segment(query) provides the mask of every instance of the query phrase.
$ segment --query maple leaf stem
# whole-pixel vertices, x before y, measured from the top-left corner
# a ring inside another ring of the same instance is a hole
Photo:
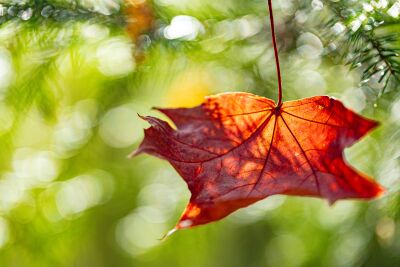
[[[272,0],[268,0],[268,5],[270,17],[271,32],[274,50],[275,61],[276,63],[276,68],[278,79],[278,100],[277,107],[280,107],[282,104],[282,82],[280,66],[277,46],[275,34],[275,26],[274,21],[272,4]]]

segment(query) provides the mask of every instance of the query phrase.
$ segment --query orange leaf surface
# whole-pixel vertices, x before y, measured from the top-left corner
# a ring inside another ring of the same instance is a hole
[[[153,117],[144,117],[152,126],[145,130],[145,138],[140,146],[132,155],[146,153],[168,160],[186,182],[192,194],[189,203],[175,229],[187,228],[216,221],[239,209],[272,195],[279,194],[321,197],[333,203],[337,200],[350,198],[369,199],[379,196],[384,190],[380,185],[350,167],[343,158],[343,149],[348,147],[378,125],[376,122],[362,117],[344,107],[342,103],[326,96],[318,96],[295,101],[286,102],[278,108],[273,100],[246,93],[227,93],[206,98],[204,103],[194,108],[158,109],[173,121],[178,129],[173,129],[167,122]]]

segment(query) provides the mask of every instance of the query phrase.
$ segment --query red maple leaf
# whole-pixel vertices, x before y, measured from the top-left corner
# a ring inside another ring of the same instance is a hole
[[[154,117],[144,117],[152,126],[145,130],[145,137],[141,145],[132,155],[147,153],[168,160],[186,182],[192,194],[190,201],[175,229],[186,228],[218,220],[241,208],[272,195],[279,194],[321,197],[333,204],[336,200],[349,198],[368,199],[379,196],[384,190],[380,185],[350,167],[343,158],[343,149],[348,147],[378,125],[378,123],[360,116],[344,107],[342,103],[326,96],[318,96],[295,101],[285,102],[279,107],[272,100],[247,93],[228,93],[209,97],[199,106],[192,108],[158,109],[173,121],[177,128],[176,131],[166,122]]]

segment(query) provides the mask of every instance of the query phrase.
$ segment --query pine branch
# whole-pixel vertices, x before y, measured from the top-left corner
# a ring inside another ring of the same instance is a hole
[[[400,19],[390,17],[388,14],[389,5],[385,7],[379,7],[371,5],[366,8],[356,3],[352,4],[342,0],[334,3],[330,1],[326,1],[328,8],[335,15],[328,23],[329,28],[336,30],[335,41],[339,43],[340,51],[342,57],[346,57],[351,69],[361,68],[362,72],[361,83],[374,87],[378,86],[380,90],[379,94],[383,94],[390,86],[394,88],[400,84],[399,37],[398,31],[391,29],[400,26]],[[328,35],[332,38],[332,30]],[[342,30],[343,32],[338,34]]]
[[[363,79],[369,79],[377,73],[380,73],[379,83],[385,82],[381,93],[384,93],[392,77],[398,84],[400,81],[400,70],[398,62],[391,59],[399,57],[398,50],[400,49],[396,49],[388,48],[385,44],[386,40],[394,42],[398,39],[398,34],[385,36],[386,37],[376,37],[372,31],[371,34],[364,37],[367,42],[371,43],[374,50],[375,50],[375,54],[373,56],[379,57],[379,60],[375,62],[369,62],[370,69],[366,69],[363,75]],[[360,58],[360,60],[366,60],[361,58]]]
[[[103,23],[107,23],[121,25],[125,24],[124,18],[121,14],[119,6],[112,9],[112,7],[92,8],[83,6],[74,1],[61,3],[58,1],[39,0],[29,1],[25,3],[16,4],[11,1],[0,1],[0,25],[8,21],[17,19],[23,22],[26,21],[45,21],[47,20],[59,22],[64,22],[74,20],[74,21],[81,20],[81,21],[92,20],[98,21]]]

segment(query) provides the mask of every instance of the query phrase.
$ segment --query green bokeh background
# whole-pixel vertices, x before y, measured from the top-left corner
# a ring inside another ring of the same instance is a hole
[[[38,15],[33,2],[26,1],[36,12],[25,21],[22,13],[2,20],[5,4],[14,4],[22,1],[3,1],[0,12],[0,266],[31,267],[56,266],[76,267],[107,266],[173,267],[268,266],[290,267],[311,266],[400,266],[399,178],[400,174],[400,101],[398,86],[379,97],[379,84],[360,85],[360,71],[352,71],[333,53],[340,45],[329,38],[323,24],[331,15],[323,1],[274,1],[274,5],[283,76],[285,101],[325,94],[341,99],[348,108],[381,122],[380,127],[344,153],[348,161],[359,170],[372,176],[389,190],[382,198],[370,202],[340,201],[331,207],[325,200],[296,197],[274,196],[233,214],[220,222],[176,233],[164,241],[159,240],[176,222],[190,197],[185,183],[168,163],[149,156],[142,156],[129,160],[125,157],[140,143],[146,123],[138,118],[137,113],[162,116],[150,109],[154,106],[192,106],[200,103],[205,95],[230,91],[245,91],[277,99],[276,76],[267,13],[266,1],[212,0],[159,0],[149,3],[153,11],[155,29],[133,41],[126,29],[123,16],[124,2],[115,0],[77,2],[84,10],[93,10],[77,18],[68,13],[49,18]],[[76,7],[69,1],[37,2],[43,7],[50,4],[65,10]],[[400,28],[394,23],[385,30],[396,32]],[[396,1],[389,1],[387,9],[394,5]]]

